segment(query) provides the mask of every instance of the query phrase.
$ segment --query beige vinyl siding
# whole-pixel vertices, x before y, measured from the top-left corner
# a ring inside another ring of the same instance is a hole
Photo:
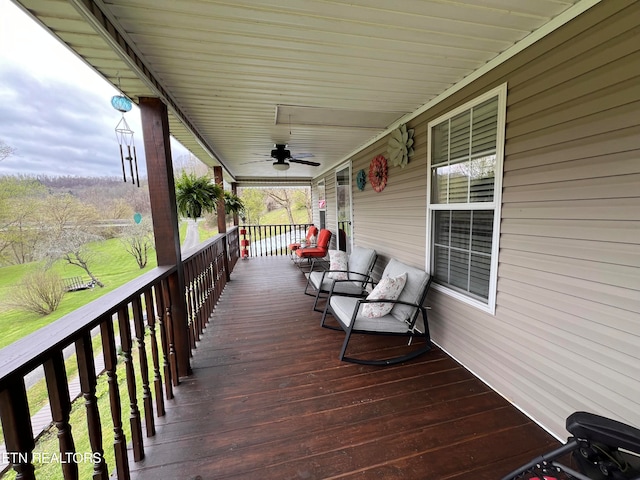
[[[387,188],[376,194],[368,183],[363,192],[353,187],[354,243],[375,248],[381,254],[375,271],[378,276],[391,256],[424,268],[428,243],[426,217],[427,159],[427,123],[506,81],[508,88],[499,263],[495,315],[488,314],[435,290],[429,294],[431,332],[433,340],[560,439],[566,437],[565,418],[575,410],[585,410],[616,418],[640,427],[640,201],[640,52],[639,33],[640,2],[606,2],[599,4],[408,123],[415,131],[415,153],[405,169],[390,166]],[[386,139],[382,139],[352,158],[354,175],[378,154],[386,154]]]
[[[442,295],[432,295],[432,331],[435,339],[481,377],[559,437],[565,437],[564,418],[573,411],[583,409],[609,416],[640,426],[640,248],[640,54],[637,43],[638,27],[629,19],[640,14],[637,2],[620,12],[612,11],[625,5],[613,2],[599,5],[487,76],[495,75],[508,82],[507,113],[502,215],[496,316],[483,315]],[[594,25],[583,33],[579,30],[590,21]]]
[[[415,125],[410,122],[406,127],[414,129],[414,154],[404,168],[389,165],[388,181],[384,190],[378,193],[373,190],[368,179],[363,192],[354,187],[353,193],[354,231],[354,244],[374,248],[379,256],[374,273],[379,276],[390,258],[396,258],[409,264],[424,268],[425,262],[426,204],[426,124]],[[365,150],[353,159],[352,170],[354,177],[361,168],[368,175],[370,161],[377,155],[386,155],[387,139],[383,139]]]

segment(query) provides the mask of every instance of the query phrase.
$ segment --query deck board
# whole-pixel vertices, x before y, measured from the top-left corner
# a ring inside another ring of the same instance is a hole
[[[494,479],[552,446],[556,441],[438,348],[408,363],[389,367],[361,366],[337,360],[344,334],[319,327],[321,314],[312,311],[313,298],[303,294],[305,276],[285,257],[255,258],[238,263],[192,359],[193,375],[183,380],[173,400],[167,402],[167,415],[157,420],[157,435],[147,440],[145,461],[134,463],[131,458],[132,480],[155,479],[260,479],[457,479]],[[357,352],[392,352],[405,346],[389,346],[386,338],[368,335],[355,345]]]

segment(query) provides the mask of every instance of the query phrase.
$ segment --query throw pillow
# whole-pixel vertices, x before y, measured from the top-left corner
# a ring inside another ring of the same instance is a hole
[[[368,300],[375,300],[379,299],[396,300],[398,299],[406,283],[407,275],[406,272],[394,277],[383,277],[374,289],[367,297]],[[373,303],[365,303],[362,307],[362,315],[371,318],[378,318],[390,313],[394,305],[393,303],[375,302]]]
[[[348,280],[347,266],[348,262],[346,252],[338,250],[329,250],[330,262],[329,270],[332,271],[327,276],[332,279],[337,280]],[[338,272],[334,270],[341,270]]]

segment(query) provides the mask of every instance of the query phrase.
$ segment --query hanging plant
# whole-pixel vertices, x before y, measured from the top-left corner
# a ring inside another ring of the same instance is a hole
[[[224,192],[222,187],[214,182],[207,176],[198,177],[192,173],[183,172],[175,181],[176,199],[178,214],[195,220],[203,215],[201,214],[216,211],[217,203],[218,199],[224,198]]]
[[[408,164],[409,158],[414,153],[413,146],[414,141],[413,139],[414,129],[407,129],[405,124],[403,124],[391,133],[387,149],[387,151],[391,164],[403,168]]]
[[[244,204],[240,197],[233,193],[228,191],[224,191],[225,210],[226,214],[242,214],[245,208]]]
[[[387,159],[382,155],[377,155],[371,162],[369,168],[369,180],[375,192],[381,192],[385,187],[387,182],[388,172]]]

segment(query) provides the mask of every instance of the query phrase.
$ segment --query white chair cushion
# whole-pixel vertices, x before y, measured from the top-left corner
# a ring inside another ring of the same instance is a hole
[[[329,276],[322,271],[311,271],[309,275],[310,284],[317,290],[320,290],[326,292],[330,291],[331,287],[335,280],[327,277]],[[358,282],[349,281],[345,282],[337,282],[333,291],[337,294],[359,295],[362,294],[362,285]]]
[[[329,270],[332,271],[328,273],[329,278],[337,280],[348,280],[348,275],[347,271],[348,261],[346,252],[338,250],[329,250],[330,263]]]
[[[375,288],[367,297],[368,300],[376,300],[380,299],[391,300],[397,300],[406,284],[407,276],[406,272],[393,277],[383,277]],[[389,314],[394,306],[393,303],[376,302],[364,304],[362,308],[362,315],[369,318],[379,318]]]
[[[372,249],[358,246],[354,246],[348,259],[349,279],[364,281],[372,268],[376,257],[376,251]]]
[[[415,304],[421,300],[420,295],[424,292],[430,276],[425,271],[418,268],[407,265],[395,259],[391,259],[384,270],[382,276],[396,276],[402,273],[407,273],[407,279],[406,286],[402,291],[399,300]],[[396,304],[392,309],[391,314],[401,321],[409,322],[416,313],[416,308],[408,305],[400,304]]]
[[[408,328],[406,323],[398,320],[397,318],[390,314],[385,315],[377,318],[371,318],[363,316],[359,311],[355,318],[354,329],[358,330],[376,332],[399,333],[406,333]],[[352,297],[338,296],[337,295],[330,298],[331,308],[335,318],[347,329],[351,323],[356,305],[360,299]],[[365,304],[361,304],[361,311]]]

